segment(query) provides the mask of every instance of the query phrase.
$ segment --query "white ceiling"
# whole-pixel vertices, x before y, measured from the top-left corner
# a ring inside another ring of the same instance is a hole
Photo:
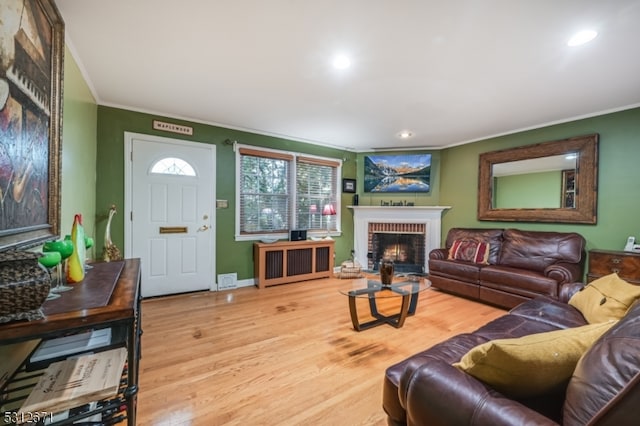
[[[447,0],[332,0],[312,1],[276,0],[55,0],[66,23],[67,42],[99,104],[164,115],[358,151],[393,148],[439,148],[640,105],[640,0]],[[578,29],[593,28],[600,33],[590,44],[569,48],[566,42]],[[351,56],[352,66],[342,72],[331,67],[332,56],[341,51]],[[414,137],[403,141],[396,135],[407,129]]]

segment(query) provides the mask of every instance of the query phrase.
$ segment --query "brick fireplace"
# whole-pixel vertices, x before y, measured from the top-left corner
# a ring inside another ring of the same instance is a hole
[[[392,258],[396,263],[398,272],[428,272],[428,254],[431,249],[440,247],[441,239],[441,216],[443,211],[451,207],[445,206],[350,206],[354,213],[354,244],[355,256],[359,263],[369,269],[375,269],[378,262],[382,257]]]
[[[409,272],[420,273],[424,272],[426,225],[421,223],[386,223],[370,222],[368,228],[368,252],[367,250],[368,269],[378,269],[379,262],[383,259],[393,261],[395,265],[395,272]]]

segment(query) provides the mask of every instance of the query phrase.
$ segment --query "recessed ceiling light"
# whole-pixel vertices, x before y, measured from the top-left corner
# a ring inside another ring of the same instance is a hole
[[[581,45],[587,43],[591,41],[596,37],[598,33],[593,30],[586,30],[584,31],[580,31],[570,38],[567,44],[572,47]]]
[[[414,135],[411,132],[407,131],[403,131],[398,134],[398,135],[400,138],[405,139],[409,138]]]
[[[351,65],[351,61],[349,57],[343,54],[342,54],[335,56],[332,63],[335,69],[345,69],[350,67]]]

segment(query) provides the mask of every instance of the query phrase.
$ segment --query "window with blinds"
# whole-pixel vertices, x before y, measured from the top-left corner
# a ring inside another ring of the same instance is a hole
[[[296,163],[296,226],[302,229],[313,230],[324,229],[337,230],[337,223],[334,217],[321,215],[326,204],[333,204],[337,197],[337,163],[319,160],[314,158],[298,157]]]
[[[241,146],[238,151],[239,155],[239,186],[238,190],[239,210],[237,229],[240,235],[288,233],[289,229],[323,230],[338,230],[338,216],[322,216],[323,207],[330,204],[337,210],[339,161],[276,151],[267,151]]]
[[[289,207],[290,203],[289,190],[289,179],[292,156],[283,156],[272,153],[246,149],[241,149],[240,189],[240,233],[267,233],[286,232],[289,228]]]

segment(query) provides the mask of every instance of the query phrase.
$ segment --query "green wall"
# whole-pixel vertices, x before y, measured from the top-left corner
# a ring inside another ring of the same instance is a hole
[[[640,221],[637,216],[640,209],[640,187],[636,173],[640,156],[640,107],[628,110],[489,139],[443,150],[440,176],[441,204],[453,206],[443,215],[443,236],[451,227],[514,227],[531,230],[572,231],[582,234],[587,239],[587,248],[621,250],[629,234],[640,238]],[[478,162],[480,153],[535,143],[557,140],[592,133],[599,133],[598,223],[594,225],[477,221]]]
[[[86,84],[74,59],[66,48],[64,63],[64,78],[61,175],[61,237],[70,233],[75,213],[81,213],[83,217],[83,223],[87,236],[95,236],[96,152],[97,108],[95,100]],[[92,249],[86,254],[90,257],[100,256],[99,250]]]
[[[217,274],[238,272],[238,279],[248,279],[253,277],[253,242],[249,241],[236,242],[234,237],[235,223],[235,154],[231,146],[223,142],[227,139],[236,140],[240,143],[263,147],[274,148],[339,159],[346,159],[343,168],[343,177],[355,177],[355,154],[322,146],[191,122],[103,106],[98,106],[98,151],[96,196],[97,226],[97,235],[96,242],[99,247],[103,246],[103,237],[108,210],[113,203],[120,211],[112,223],[112,239],[119,248],[124,248],[124,221],[126,216],[122,210],[124,206],[124,131],[148,134],[216,145],[216,193],[217,199],[229,200],[229,209],[217,209],[216,256]],[[342,200],[342,221],[343,235],[335,238],[337,264],[349,257],[353,240],[352,219],[346,208],[351,199],[350,195],[345,195]],[[187,136],[152,130],[152,122],[156,119],[194,127],[193,136]]]
[[[493,184],[495,200],[493,204],[494,208],[560,208],[561,202],[562,171],[553,171],[502,176],[495,178]]]

